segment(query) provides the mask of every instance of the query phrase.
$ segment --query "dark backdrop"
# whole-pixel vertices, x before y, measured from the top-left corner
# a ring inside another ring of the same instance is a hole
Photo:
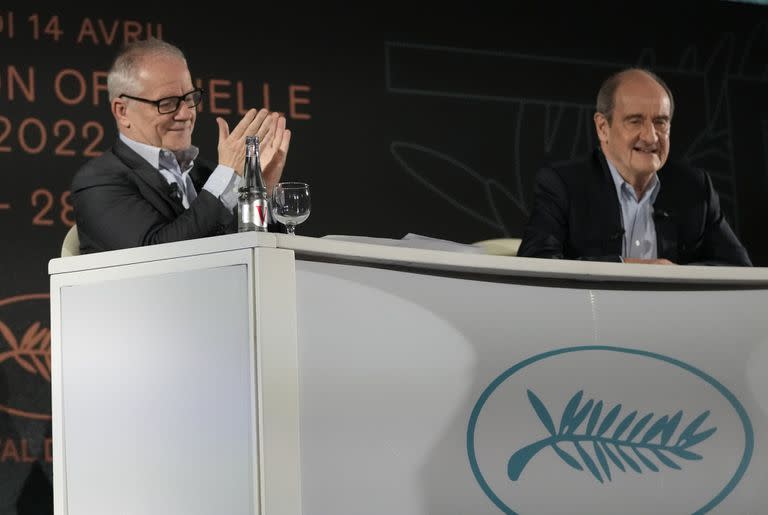
[[[0,375],[0,513],[45,513],[50,510],[50,365],[47,260],[56,257],[72,218],[67,189],[75,170],[91,156],[109,147],[116,135],[106,101],[105,75],[115,51],[127,39],[158,34],[185,50],[193,75],[207,91],[194,136],[204,155],[216,159],[215,112],[236,124],[238,107],[265,106],[285,112],[294,135],[284,178],[311,183],[314,212],[298,233],[307,235],[352,234],[397,238],[411,232],[463,242],[520,235],[530,205],[533,176],[541,163],[583,155],[596,144],[592,122],[594,97],[603,77],[630,64],[651,67],[667,81],[677,97],[670,158],[688,160],[711,171],[730,221],[758,265],[768,265],[768,247],[761,235],[767,209],[768,137],[768,12],[765,7],[729,2],[700,2],[634,5],[584,3],[525,7],[515,3],[459,9],[387,4],[358,11],[295,7],[227,10],[226,15],[196,8],[83,8],[37,9],[24,4],[0,9]]]

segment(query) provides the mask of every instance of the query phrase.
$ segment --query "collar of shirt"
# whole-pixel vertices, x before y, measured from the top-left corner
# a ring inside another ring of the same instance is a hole
[[[657,174],[653,176],[642,199],[638,200],[634,189],[619,173],[616,167],[606,158],[607,163],[613,179],[619,201],[623,203],[627,197],[634,200],[637,204],[646,200],[650,205],[654,204],[660,188],[660,181]]]
[[[198,148],[193,146],[181,151],[173,152],[169,150],[137,142],[120,134],[121,140],[136,152],[159,172],[170,185],[176,184],[180,195],[179,199],[186,210],[195,199],[197,194],[189,173],[199,152]]]
[[[189,170],[192,166],[196,157],[199,153],[199,148],[192,146],[183,150],[175,152],[135,141],[127,137],[122,132],[119,136],[122,141],[149,163],[156,169],[164,168],[169,169],[169,163],[165,159],[161,163],[161,150],[169,158],[172,154],[178,163],[179,169],[183,172]]]

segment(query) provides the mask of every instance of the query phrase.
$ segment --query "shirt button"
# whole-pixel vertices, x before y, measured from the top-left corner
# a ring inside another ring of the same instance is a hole
[[[637,248],[638,247],[640,246],[640,242],[639,240],[635,240],[634,244]]]

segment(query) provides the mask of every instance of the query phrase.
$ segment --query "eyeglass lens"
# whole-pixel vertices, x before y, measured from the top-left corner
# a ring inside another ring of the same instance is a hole
[[[168,97],[158,101],[158,109],[162,115],[176,111],[179,107],[180,101],[180,97]],[[198,90],[196,90],[187,94],[183,99],[184,103],[190,108],[197,106],[200,102],[203,94]]]

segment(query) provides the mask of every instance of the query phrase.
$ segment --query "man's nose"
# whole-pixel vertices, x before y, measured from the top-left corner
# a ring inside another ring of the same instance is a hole
[[[650,143],[654,143],[658,141],[658,134],[652,120],[651,122],[650,120],[643,123],[641,130],[640,136],[643,141]]]
[[[179,106],[173,118],[185,120],[189,119],[194,116],[194,112],[197,107],[190,107],[184,102],[180,102]]]

